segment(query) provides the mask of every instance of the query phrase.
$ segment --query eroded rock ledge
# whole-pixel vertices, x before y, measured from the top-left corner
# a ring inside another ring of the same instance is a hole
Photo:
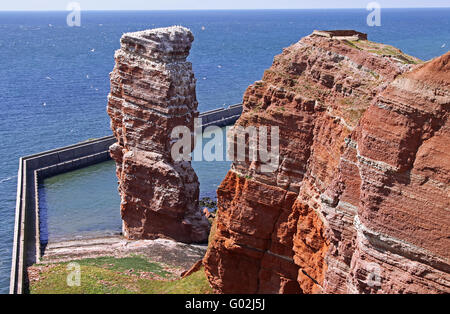
[[[263,79],[250,86],[243,97],[244,113],[236,124],[242,126],[278,126],[280,131],[280,164],[276,172],[269,174],[260,172],[258,163],[236,161],[218,190],[217,228],[204,261],[209,282],[219,293],[450,293],[450,199],[449,194],[450,172],[450,123],[448,119],[450,107],[450,52],[425,64],[393,47],[364,40],[339,39],[316,33],[304,38],[275,57],[272,67],[265,72]]]
[[[177,162],[171,158],[171,132],[175,126],[186,126],[193,130],[194,126],[194,118],[198,116],[196,94],[196,82],[191,63],[186,61],[194,38],[190,30],[179,26],[170,27],[124,34],[121,39],[121,47],[115,54],[116,65],[111,75],[111,92],[108,98],[107,112],[111,118],[111,127],[118,142],[110,147],[111,157],[116,160],[124,235],[130,239],[151,239],[163,237],[188,243],[206,241],[209,233],[209,223],[201,213],[198,206],[199,184],[197,177],[189,162]]]

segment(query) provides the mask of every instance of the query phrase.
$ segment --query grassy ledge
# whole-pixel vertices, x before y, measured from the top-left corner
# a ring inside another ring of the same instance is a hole
[[[388,56],[396,59],[400,62],[404,64],[419,64],[423,63],[423,61],[415,57],[409,55],[403,52],[399,49],[390,45],[378,43],[366,40],[358,40],[354,41],[344,40],[343,43],[359,50],[364,50],[382,56]]]
[[[186,278],[180,279],[176,269],[157,263],[152,262],[141,256],[135,255],[128,257],[119,258],[111,257],[104,257],[85,259],[62,263],[48,264],[38,264],[28,268],[31,294],[208,294],[213,293],[206,278],[203,268]],[[72,263],[78,263],[80,272],[80,286],[69,286],[67,282],[75,270],[70,267]]]

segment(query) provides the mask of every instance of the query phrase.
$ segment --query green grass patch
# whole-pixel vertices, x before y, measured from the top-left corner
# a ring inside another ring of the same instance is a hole
[[[30,294],[169,294],[173,293],[180,294],[208,294],[212,292],[203,269],[184,279],[180,279],[169,272],[160,264],[148,261],[142,256],[132,256],[123,258],[105,257],[79,260],[75,261],[80,267],[80,286],[68,286],[67,279],[74,270],[68,267],[68,263],[61,263],[45,265],[35,265],[28,270],[30,281]]]
[[[140,285],[141,291],[148,294],[152,293],[167,294],[209,294],[214,293],[210,287],[208,282],[203,268],[186,278],[178,280],[165,282],[149,281],[151,280],[144,281],[140,281]]]
[[[397,59],[401,62],[405,64],[418,64],[423,62],[420,59],[410,56],[404,53],[399,49],[389,45],[374,42],[366,40],[357,40],[355,41],[343,40],[343,43],[349,46],[359,50],[364,50],[382,56],[389,56],[393,57]]]
[[[79,264],[85,266],[94,266],[114,271],[122,272],[126,271],[130,273],[150,272],[162,277],[166,278],[171,274],[165,270],[160,264],[148,261],[144,258],[138,255],[131,255],[133,256],[123,258],[107,257],[91,258],[78,261]]]

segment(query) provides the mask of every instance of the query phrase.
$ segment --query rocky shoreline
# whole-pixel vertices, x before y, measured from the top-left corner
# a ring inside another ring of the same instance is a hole
[[[109,256],[118,258],[125,257],[135,254],[141,255],[146,257],[153,261],[173,266],[180,269],[180,273],[189,269],[194,263],[203,258],[206,251],[207,245],[186,244],[167,239],[143,240],[128,240],[121,236],[110,236],[106,237],[102,237],[79,240],[63,241],[59,242],[49,243],[40,261],[40,264],[45,264],[75,261],[79,259],[94,258]]]

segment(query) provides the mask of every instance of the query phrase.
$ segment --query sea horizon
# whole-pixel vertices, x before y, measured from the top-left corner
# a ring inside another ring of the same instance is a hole
[[[226,11],[230,11],[234,12],[239,11],[303,11],[307,10],[311,11],[326,10],[363,10],[367,12],[367,9],[362,7],[357,7],[341,8],[332,7],[328,8],[285,8],[273,9],[269,8],[265,9],[264,8],[260,9],[165,9],[143,10],[127,10],[109,9],[97,10],[87,9],[83,9],[83,12],[166,12],[173,12],[173,11],[177,12],[181,11],[182,12],[186,11],[191,12],[203,12]],[[450,9],[450,6],[424,6],[422,7],[418,6],[416,7],[383,7],[382,10],[403,10],[416,9],[421,10],[446,9]],[[0,10],[0,12],[20,12],[18,13],[27,12],[68,12],[68,10],[63,10],[57,9],[59,10]]]

